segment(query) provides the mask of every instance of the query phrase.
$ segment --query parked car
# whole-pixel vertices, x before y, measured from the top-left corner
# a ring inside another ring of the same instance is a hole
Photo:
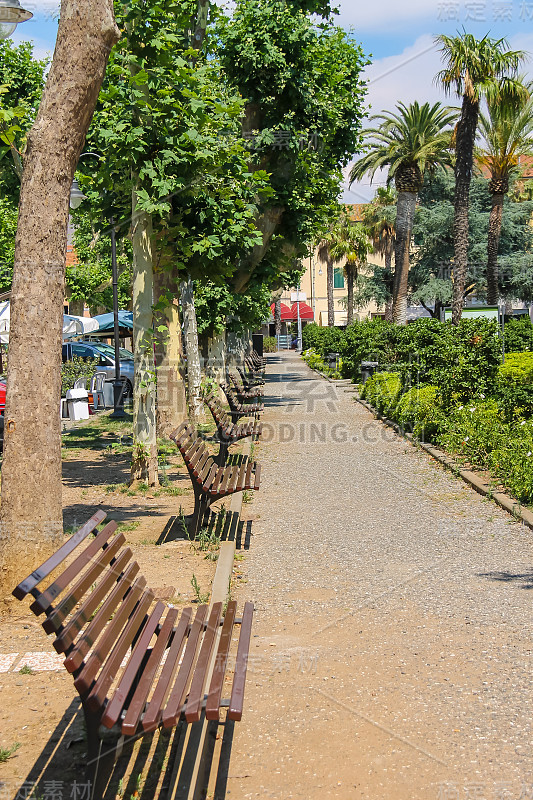
[[[98,359],[98,370],[106,373],[108,382],[115,378],[115,355],[114,348],[104,343],[80,341],[63,343],[62,350],[62,362],[68,361],[76,357],[84,359]],[[124,398],[132,397],[134,368],[133,355],[130,351],[120,348],[120,376],[124,383]]]

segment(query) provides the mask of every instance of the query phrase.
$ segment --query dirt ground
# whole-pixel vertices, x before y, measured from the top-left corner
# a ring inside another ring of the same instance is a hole
[[[158,597],[173,605],[182,606],[207,601],[216,567],[217,543],[194,545],[187,541],[167,539],[171,524],[179,525],[180,516],[192,513],[194,499],[189,478],[178,450],[169,442],[160,443],[160,477],[163,484],[157,491],[141,484],[134,492],[128,488],[131,453],[131,421],[112,422],[99,415],[86,426],[73,429],[63,435],[63,495],[65,536],[71,535],[99,508],[106,511],[109,518],[116,519],[147,581]],[[22,603],[8,616],[0,619],[0,799],[31,798],[38,800],[59,800],[84,797],[83,769],[86,750],[83,730],[84,724],[72,678],[67,674],[37,618]],[[140,768],[117,785],[117,797],[153,797],[155,788],[144,787],[141,792]],[[149,765],[159,763],[154,779],[158,782],[169,756],[140,754]],[[238,585],[242,572],[237,562],[233,581]],[[157,747],[157,734],[151,744],[155,754]],[[203,431],[210,433],[210,425],[206,424]],[[165,750],[168,741],[159,746]],[[194,576],[197,588],[192,585]]]

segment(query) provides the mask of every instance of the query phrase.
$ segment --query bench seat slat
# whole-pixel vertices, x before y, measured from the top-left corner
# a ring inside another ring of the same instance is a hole
[[[166,616],[156,641],[129,705],[122,723],[121,730],[124,735],[134,735],[136,731],[151,687],[157,670],[159,666],[170,638],[179,612],[175,607],[167,610]]]
[[[116,677],[124,658],[136,635],[141,632],[141,626],[154,599],[153,593],[148,589],[143,594],[120,636],[112,648],[111,653],[106,659],[98,676],[87,698],[86,704],[91,710],[95,711],[103,707],[106,695]]]
[[[236,601],[230,601],[228,604],[223,625],[218,649],[206,703],[206,719],[219,721],[219,715],[220,703],[228,658],[232,637],[233,627],[236,614]]]
[[[74,534],[73,534],[65,544],[60,547],[58,551],[51,556],[16,587],[12,593],[16,599],[21,600],[29,593],[33,591],[38,584],[52,573],[105,518],[107,516],[106,512],[99,510]]]
[[[142,727],[145,732],[150,732],[157,728],[161,719],[162,711],[171,688],[178,667],[178,663],[188,635],[192,613],[192,608],[188,607],[183,610],[177,627],[173,632],[173,636],[166,661],[145,713],[142,720]]]
[[[228,719],[235,721],[241,721],[243,708],[248,656],[250,644],[253,613],[254,606],[252,602],[246,602],[244,606],[235,667],[235,671],[228,713]]]
[[[95,588],[87,597],[84,602],[64,627],[52,644],[58,653],[66,652],[84,625],[99,606],[115,582],[119,580],[128,562],[132,556],[132,551],[127,547],[117,558],[112,569],[107,570],[99,584]]]
[[[137,563],[133,562],[125,573],[123,578],[112,591],[65,661],[65,666],[69,672],[75,672],[82,666],[83,660],[93,645],[101,645],[102,649],[100,664],[101,665],[122,625],[118,628],[121,618],[126,619],[133,609],[146,585],[146,579],[141,575],[132,583],[132,573],[136,571]],[[84,679],[89,661],[95,659],[96,647],[77,679],[76,687],[81,694],[89,687],[92,676],[86,684]],[[93,678],[99,668],[98,662],[93,660],[94,674],[90,671]],[[113,614],[113,620],[106,626]],[[101,639],[97,638],[104,631]],[[114,613],[118,606],[120,611]]]
[[[181,713],[182,706],[187,692],[187,688],[192,671],[200,636],[204,628],[204,624],[208,609],[207,605],[202,605],[198,609],[190,631],[182,662],[173,687],[162,715],[163,726],[166,728],[174,727]]]
[[[238,479],[236,488],[239,492],[244,489],[245,478],[245,474],[247,465],[247,460],[244,458],[240,467]]]
[[[206,631],[203,640],[189,691],[189,695],[185,712],[185,718],[188,723],[199,721],[204,697],[204,688],[207,677],[207,671],[219,628],[219,624],[222,611],[222,603],[218,602],[213,604]]]
[[[119,533],[108,546],[103,550],[98,558],[76,583],[72,589],[65,596],[59,605],[47,617],[43,624],[43,629],[49,634],[58,632],[60,626],[81,599],[88,589],[92,586],[99,576],[116,556],[120,548],[125,542],[125,538],[123,534]],[[114,527],[116,530],[116,522],[114,522]]]
[[[109,729],[114,726],[119,718],[135,679],[145,657],[148,647],[163,614],[165,607],[164,602],[158,601],[148,619],[141,634],[136,642],[127,665],[115,690],[107,705],[100,723]]]
[[[254,462],[255,479],[253,488],[254,490],[258,490],[260,485],[260,479],[261,465],[256,462]]]

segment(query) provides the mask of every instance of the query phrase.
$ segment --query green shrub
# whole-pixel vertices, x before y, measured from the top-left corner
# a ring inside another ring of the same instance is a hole
[[[468,403],[464,405],[459,405],[447,418],[442,431],[438,438],[439,444],[447,451],[469,462],[472,466],[489,469],[492,463],[492,451],[500,448],[504,444],[508,434],[508,426],[502,423],[500,410],[496,401],[491,399]]]
[[[266,353],[270,353],[277,352],[277,341],[275,336],[273,337],[265,337],[263,340],[263,351]]]
[[[505,356],[505,363],[499,367],[496,385],[496,395],[504,416],[505,420],[528,418],[533,415],[533,352],[526,352],[522,353],[510,353]]]
[[[527,351],[529,350],[533,351],[533,325],[530,320],[529,316],[525,315],[513,319],[505,323],[504,331],[505,349],[506,353]]]
[[[331,369],[328,364],[324,361],[321,355],[313,348],[302,351],[302,359],[312,368],[325,374],[325,375],[334,379],[338,379],[341,377],[340,370],[342,366],[342,361],[340,360],[337,370]]]
[[[91,378],[97,370],[99,362],[97,358],[86,360],[76,356],[71,360],[64,362],[61,367],[61,389],[63,398],[66,394],[67,390],[72,389],[76,381],[82,377],[86,377],[88,388]]]
[[[388,416],[393,415],[402,387],[401,379],[399,374],[390,372],[376,373],[367,380],[363,387],[361,395],[367,402],[379,411]]]
[[[437,386],[427,384],[420,386],[414,386],[400,398],[395,413],[395,419],[404,429],[412,432],[415,437],[423,441],[432,441],[444,424],[444,414],[439,401],[439,390]]]
[[[493,475],[498,478],[514,497],[522,503],[533,504],[533,422],[522,420],[506,427],[506,435],[501,441],[498,448],[494,448],[491,455],[490,470]]]

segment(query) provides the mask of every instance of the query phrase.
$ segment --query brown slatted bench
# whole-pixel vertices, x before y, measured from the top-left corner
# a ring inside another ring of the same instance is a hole
[[[240,464],[219,465],[214,457],[210,455],[205,443],[198,435],[195,427],[188,422],[184,422],[169,436],[179,447],[190,477],[195,497],[195,506],[193,515],[188,525],[189,538],[195,538],[203,523],[212,503],[222,498],[243,490],[258,490],[260,483],[260,465],[250,459],[243,458]]]
[[[267,361],[264,357],[259,356],[259,355],[256,351],[252,349],[246,359],[254,368],[255,371],[264,371]]]
[[[264,395],[262,387],[256,386],[248,389],[243,385],[241,380],[235,374],[228,370],[227,373],[228,382],[233,388],[239,399],[248,402],[256,400]]]
[[[221,602],[180,611],[156,600],[134,560],[122,533],[116,533],[117,523],[111,520],[98,532],[96,527],[105,520],[106,513],[98,510],[59,550],[14,589],[13,596],[22,601],[29,593],[35,598],[30,608],[38,616],[45,614],[42,624],[45,632],[54,636],[53,647],[65,657],[64,665],[74,679],[74,685],[81,698],[86,724],[88,744],[88,779],[93,787],[91,797],[100,800],[112,771],[121,737],[137,737],[161,727],[171,729],[181,721],[185,724],[199,722],[203,709],[208,720],[221,721],[221,708],[227,708],[227,719],[241,720],[254,604],[245,602],[242,618],[237,620],[235,601],[229,602],[224,616]],[[241,624],[230,699],[222,699],[224,684],[229,674],[230,650],[235,624]],[[53,573],[57,575],[47,587],[41,590],[36,587]],[[71,560],[70,555],[83,543],[85,548]],[[93,532],[96,536],[87,544],[86,540]]]
[[[219,384],[226,396],[230,410],[230,414],[233,422],[236,423],[243,417],[249,417],[253,416],[257,418],[257,416],[264,411],[264,404],[258,401],[252,402],[243,402],[232,388],[226,384]]]
[[[247,373],[245,368],[241,367],[236,367],[238,373],[239,373],[243,385],[246,390],[249,390],[255,387],[261,386],[265,384],[265,381],[263,377],[249,372]]]
[[[251,436],[253,440],[257,440],[261,434],[262,424],[256,420],[252,420],[248,422],[240,424],[232,422],[231,418],[217,396],[213,394],[205,394],[204,400],[210,411],[216,424],[219,443],[219,453],[216,460],[219,465],[225,464],[227,457],[228,449],[231,444],[247,437]]]

